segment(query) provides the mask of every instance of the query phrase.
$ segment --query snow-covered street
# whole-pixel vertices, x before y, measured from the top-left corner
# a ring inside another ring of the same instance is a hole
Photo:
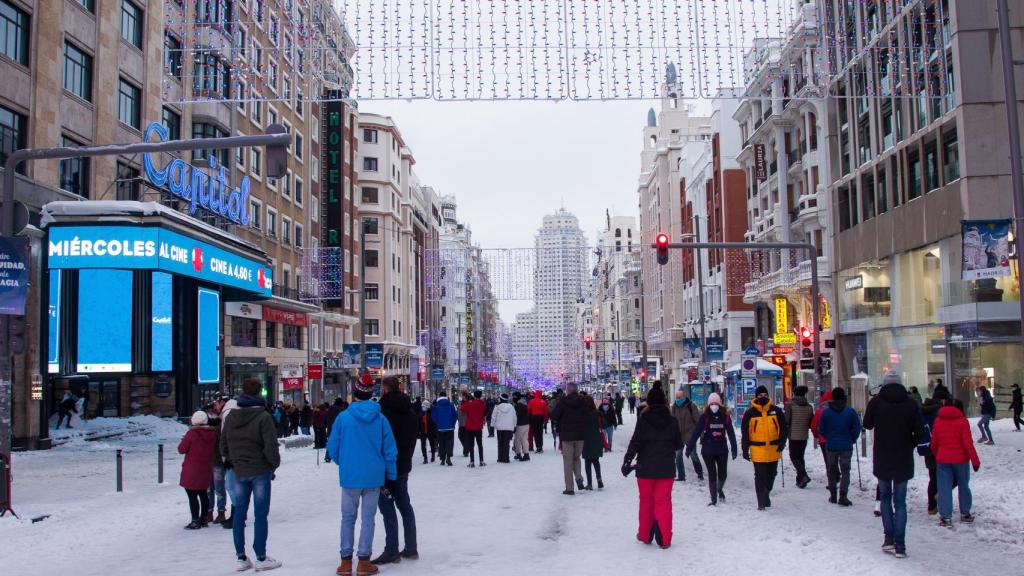
[[[467,460],[456,455],[454,468],[422,464],[417,451],[409,486],[418,521],[420,560],[382,567],[382,574],[509,575],[538,574],[689,574],[706,572],[752,574],[851,574],[933,575],[958,573],[1011,574],[1024,556],[1024,521],[1019,499],[1024,490],[1024,433],[1015,433],[1008,418],[993,424],[997,445],[978,447],[983,469],[972,478],[977,523],[948,530],[937,527],[937,518],[926,516],[924,490],[928,475],[920,458],[909,495],[908,558],[900,561],[881,552],[881,522],[872,515],[874,486],[869,458],[860,461],[864,491],[858,490],[855,464],[851,509],[828,505],[820,454],[809,449],[807,456],[813,482],[805,491],[795,488],[787,461],[785,489],[777,482],[771,511],[756,512],[751,465],[741,459],[730,462],[726,504],[709,509],[706,485],[697,483],[691,467],[686,484],[676,482],[673,497],[675,538],[671,550],[662,550],[636,542],[636,481],[618,472],[634,419],[630,415],[616,433],[614,451],[602,459],[606,489],[562,496],[561,455],[550,450],[526,463],[496,464],[495,439],[485,439],[487,468],[466,469]],[[84,441],[81,430],[52,451],[14,455],[14,506],[22,519],[0,518],[0,561],[9,575],[230,574],[235,566],[230,531],[216,526],[195,532],[181,529],[189,520],[185,492],[177,485],[181,459],[174,450],[184,426],[151,418],[87,422],[86,428],[141,426],[133,435],[116,439]],[[283,462],[273,486],[268,552],[285,563],[275,574],[333,574],[338,561],[339,492],[336,467],[321,463],[310,446],[282,450]],[[114,492],[115,449],[124,449],[124,493]],[[157,485],[157,443],[165,442],[165,484]],[[374,554],[382,551],[384,530],[378,518]]]

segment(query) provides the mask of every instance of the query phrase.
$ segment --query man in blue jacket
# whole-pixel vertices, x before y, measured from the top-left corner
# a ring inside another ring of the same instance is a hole
[[[454,447],[454,432],[458,417],[455,407],[447,397],[447,393],[443,389],[431,410],[431,417],[434,422],[438,432],[438,439],[441,465],[452,466],[452,458]]]
[[[356,401],[336,419],[328,441],[327,452],[339,468],[339,483],[342,489],[340,545],[341,564],[337,570],[337,574],[352,574],[355,524],[358,516],[362,515],[358,548],[358,563],[357,570],[359,574],[375,574],[379,570],[370,561],[379,493],[393,484],[397,477],[397,448],[390,424],[382,415],[380,405],[370,401],[373,394],[373,386],[356,381],[353,392]]]
[[[850,472],[852,452],[861,429],[860,419],[857,413],[847,405],[846,391],[842,388],[835,388],[832,392],[832,400],[823,412],[818,424],[818,433],[825,441],[829,498],[829,503],[837,503],[841,506],[851,506],[852,502],[847,497],[850,481]],[[837,483],[839,496],[837,501]]]

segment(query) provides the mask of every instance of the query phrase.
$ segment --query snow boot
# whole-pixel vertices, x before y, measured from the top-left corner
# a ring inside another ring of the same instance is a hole
[[[353,567],[352,558],[350,557],[341,558],[341,562],[336,571],[337,576],[352,576]]]
[[[364,558],[360,557],[356,567],[356,576],[369,576],[380,573],[378,567],[371,562],[368,557]]]
[[[837,502],[837,491],[834,489],[830,489],[829,492],[830,492],[829,503],[834,504],[838,503]]]
[[[899,559],[903,559],[907,557],[906,549],[903,547],[896,547],[894,551],[894,557]]]
[[[843,507],[847,507],[852,506],[852,502],[848,498],[846,494],[840,494],[838,501],[838,505]]]
[[[896,550],[892,538],[886,538],[883,543],[881,550],[885,553],[892,553]]]
[[[718,498],[721,502],[725,503],[726,499],[724,492],[720,489],[718,492]]]
[[[604,488],[604,484],[600,476],[597,479],[598,487],[599,491],[600,490]]]
[[[225,512],[223,511],[218,511],[216,518],[213,521],[213,523],[218,524],[223,524],[227,519],[225,516]]]
[[[481,459],[480,466],[481,467],[485,467],[486,465],[486,463],[482,460]]]
[[[400,562],[402,558],[399,554],[390,554],[386,552],[381,554],[370,562],[376,566],[387,564],[396,564]]]
[[[974,522],[975,518],[974,517],[971,513],[964,513],[966,514],[961,514],[961,522],[969,524]]]
[[[204,520],[206,524],[208,524],[214,522],[214,518],[213,511],[211,510],[207,512],[208,513],[204,516]]]
[[[202,523],[198,519],[194,519],[188,524],[183,529],[190,530],[196,530],[202,528]]]
[[[474,468],[476,467],[475,463],[471,461],[468,465],[469,468]]]
[[[952,522],[950,518],[940,518],[939,527],[948,528],[952,528],[953,526]]]
[[[582,479],[578,478],[576,481],[577,489],[582,490],[584,489],[584,483]]]
[[[424,456],[422,464],[423,462],[423,464],[427,464],[428,462],[427,458],[425,457]]]
[[[564,495],[574,495],[575,493],[575,491],[571,490],[565,490],[561,493]]]

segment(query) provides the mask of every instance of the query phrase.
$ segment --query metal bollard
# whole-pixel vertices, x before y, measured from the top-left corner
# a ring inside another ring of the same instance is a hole
[[[158,448],[158,484],[163,484],[164,480],[164,445],[159,443]]]
[[[122,471],[123,467],[122,464],[123,458],[121,449],[116,449],[116,492],[123,492],[123,478]]]

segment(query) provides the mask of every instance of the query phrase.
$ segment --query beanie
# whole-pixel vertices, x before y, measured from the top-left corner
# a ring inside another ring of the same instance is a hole
[[[208,416],[205,411],[200,410],[193,413],[191,417],[191,425],[196,426],[204,426],[208,424]]]
[[[647,395],[647,404],[650,406],[664,406],[667,404],[665,395],[660,386],[654,386]]]
[[[902,380],[900,376],[897,372],[893,371],[888,371],[884,376],[882,382],[882,386],[892,384],[902,385]]]
[[[767,388],[763,385],[759,385],[756,389],[755,392],[755,396],[762,394],[768,394],[769,392]]]
[[[360,379],[353,382],[353,394],[356,399],[361,400],[368,400],[372,397],[374,388],[373,381],[371,380],[367,383]]]
[[[845,402],[847,398],[846,390],[840,387],[838,387],[833,389],[832,394],[832,399],[838,402]]]
[[[722,403],[720,395],[717,393],[712,393],[708,398],[708,405],[716,404],[720,406]]]
[[[506,393],[501,393],[500,395],[500,399],[503,401],[508,401],[509,399],[509,395]]]

